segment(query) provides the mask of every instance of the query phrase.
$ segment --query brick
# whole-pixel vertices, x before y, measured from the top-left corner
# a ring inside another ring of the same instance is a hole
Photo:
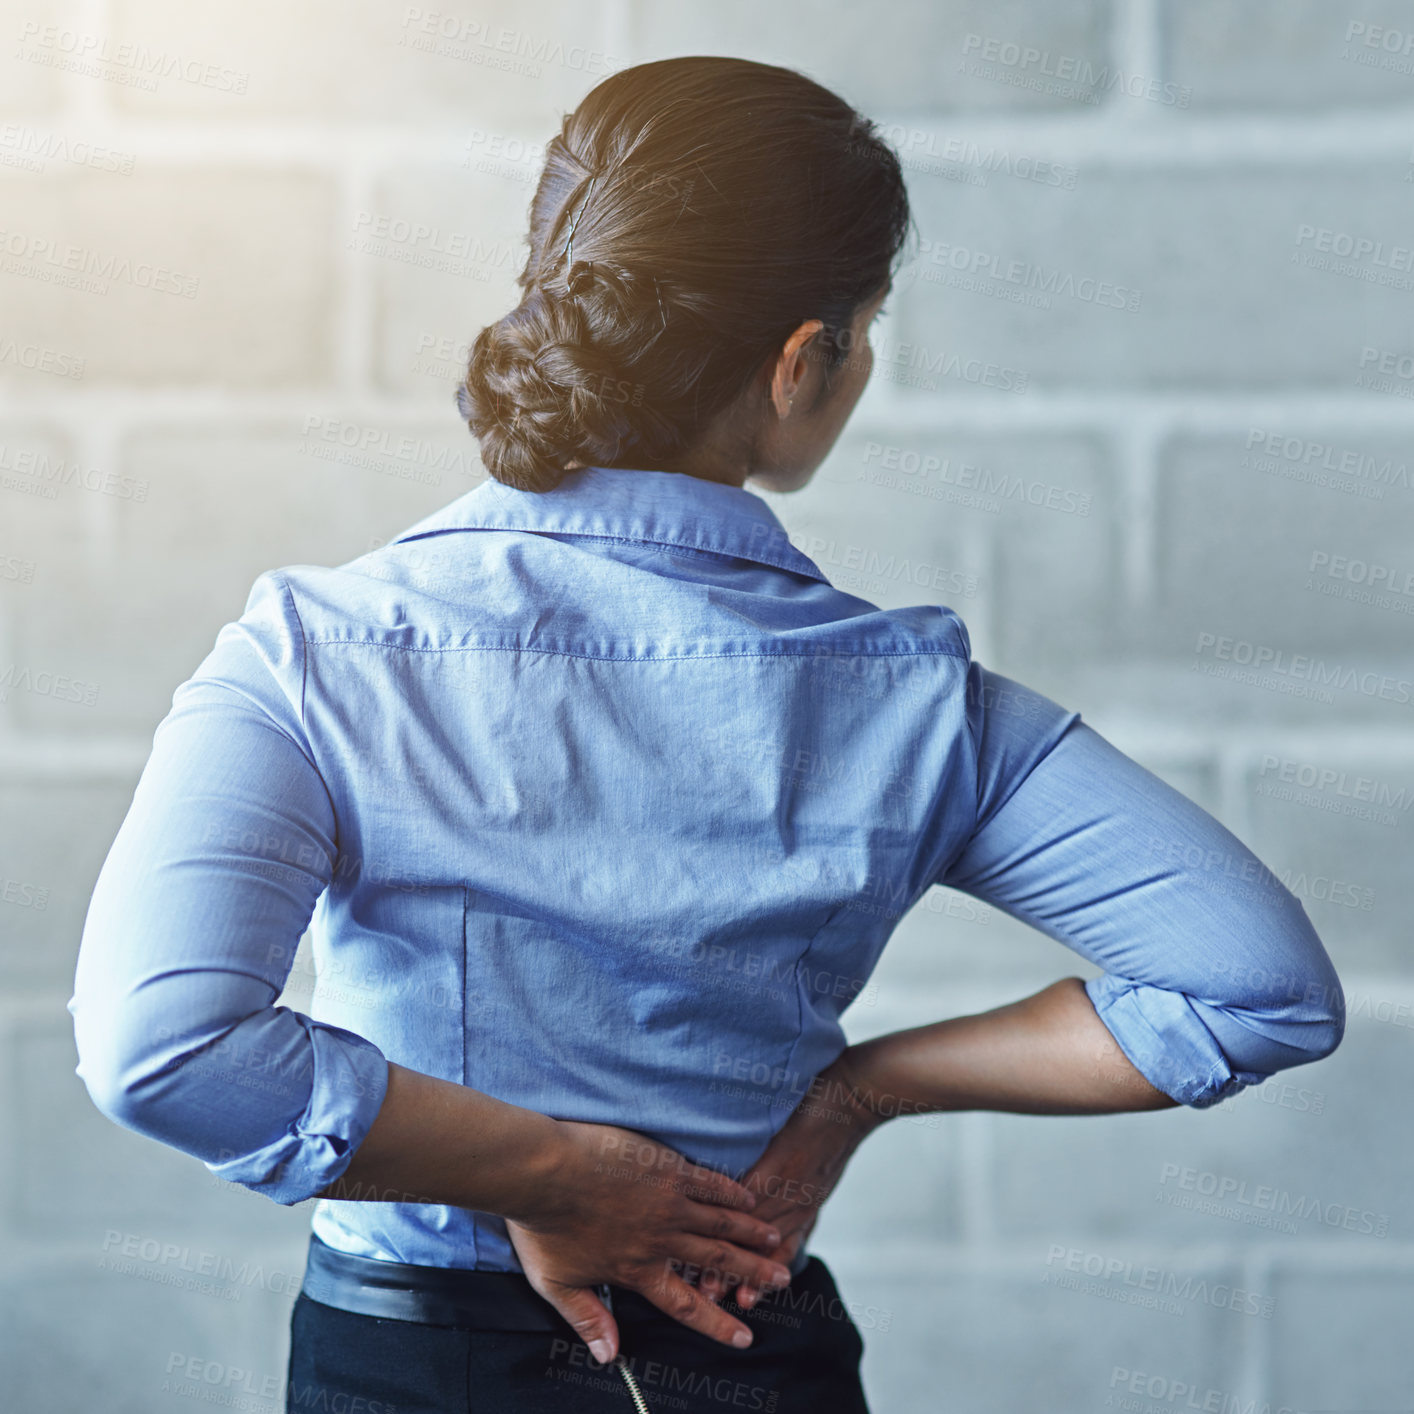
[[[1086,436],[989,436],[952,433],[862,431],[845,439],[822,465],[808,499],[856,525],[862,516],[879,525],[878,538],[937,536],[955,565],[976,565],[975,591],[942,596],[963,618],[1000,626],[987,665],[1005,673],[1007,662],[1025,663],[1031,672],[1053,659],[1109,651],[1111,610],[1118,593],[1115,576],[1118,504],[1112,469],[1102,443]],[[993,571],[980,573],[989,555]]]
[[[1408,189],[1385,165],[1210,168],[1146,164],[1139,168],[1089,167],[1064,201],[1037,183],[921,186],[912,194],[921,238],[917,264],[900,274],[897,334],[888,357],[925,372],[953,354],[1027,372],[1025,391],[1218,390],[1225,394],[1295,386],[1352,388],[1363,347],[1404,351],[1414,290],[1406,236]],[[1356,276],[1308,266],[1302,260],[1331,261],[1337,237],[1383,243],[1353,262]],[[968,384],[948,376],[935,379],[940,397],[969,394]],[[919,401],[925,396],[902,385],[900,396]],[[955,282],[990,277],[980,289]],[[983,387],[974,396],[1009,397]],[[1049,309],[1019,301],[1049,299]]]
[[[557,128],[561,110],[571,109],[594,84],[627,61],[609,51],[604,6],[540,0],[489,10],[468,5],[424,7],[391,6],[372,0],[316,0],[293,9],[270,0],[258,0],[233,11],[196,11],[169,0],[118,0],[107,35],[113,48],[126,43],[198,61],[189,78],[161,78],[155,87],[114,86],[113,99],[118,107],[142,115],[221,114],[257,121],[273,114],[327,120],[415,123],[441,119],[461,124],[492,118],[503,123],[532,116],[545,139]]]
[[[1009,443],[988,451],[1009,485],[1025,485],[1028,496],[1044,493],[1051,504],[1013,505],[1007,521],[999,527],[990,611],[998,627],[995,670],[1018,678],[1042,671],[1049,664],[1106,656],[1114,649],[1114,606],[1124,599],[1118,564],[1121,524],[1115,475],[1102,446],[1087,438],[1048,437],[1027,440],[1013,453]]]
[[[173,689],[197,668],[224,623],[239,618],[252,583],[261,572],[291,564],[340,564],[395,536],[432,510],[470,490],[481,479],[472,444],[460,424],[379,423],[312,410],[302,422],[221,429],[154,428],[134,434],[120,451],[122,471],[144,497],[109,497],[72,486],[62,490],[72,504],[85,498],[111,500],[112,536],[100,549],[75,537],[73,523],[31,512],[38,533],[28,554],[46,570],[42,594],[37,576],[28,610],[14,633],[14,657],[97,684],[93,705],[68,704],[12,691],[11,715],[20,725],[92,730],[117,726],[148,732],[170,707]],[[160,635],[142,626],[162,623]]]
[[[1082,1410],[1105,1408],[1117,1368],[1155,1372],[1202,1387],[1234,1388],[1244,1323],[1258,1320],[1193,1301],[1179,1318],[1087,1292],[1045,1284],[1047,1241],[1020,1247],[1018,1256],[974,1256],[954,1248],[921,1248],[905,1268],[894,1268],[874,1249],[850,1249],[825,1256],[865,1343],[863,1376],[871,1409],[944,1408],[962,1414],[987,1414],[1000,1408]],[[1227,1266],[1174,1261],[1119,1246],[1097,1249],[1104,1255],[1151,1263],[1210,1282],[1232,1281],[1238,1274]]]
[[[6,676],[6,685],[0,688],[0,718],[10,727],[22,718],[83,723],[94,711],[81,700],[70,701],[68,688],[56,694],[54,677],[42,681],[49,691],[33,694],[40,673],[81,676],[65,647],[46,643],[38,661],[24,663],[18,641],[18,625],[64,583],[71,564],[83,557],[83,504],[86,493],[76,485],[62,486],[58,468],[77,467],[73,444],[54,427],[31,424],[0,425],[0,676]],[[56,470],[52,479],[39,473],[42,467]]]
[[[1374,1021],[1367,1012],[1352,1018],[1340,1048],[1321,1062],[1282,1069],[1270,1080],[1202,1112],[1180,1107],[1155,1113],[1052,1117],[993,1115],[990,1182],[999,1230],[1019,1238],[1031,1235],[1080,1244],[1116,1240],[1155,1240],[1179,1247],[1259,1247],[1291,1259],[1318,1249],[1324,1254],[1385,1251],[1408,1239],[1414,1220],[1400,1168],[1376,1160],[1366,1131],[1383,1103],[1397,1104],[1398,1074],[1414,1019],[1406,1006],[1399,1021]],[[1396,1016],[1392,1004],[1379,1013]]]
[[[525,261],[531,183],[466,168],[419,167],[386,176],[378,185],[369,209],[355,213],[353,228],[339,234],[353,252],[351,257],[375,291],[375,355],[378,381],[387,388],[439,398],[451,417],[460,419],[452,398],[463,376],[472,340],[484,325],[494,322],[518,304],[522,295],[514,279]]]
[[[6,27],[6,47],[0,62],[0,112],[32,116],[52,109],[59,102],[61,70],[52,61],[60,56],[40,53],[21,36],[32,35],[44,27],[73,22],[80,7],[72,0],[38,0],[26,6],[23,15],[16,13]],[[0,141],[8,146],[7,127],[0,124]],[[0,146],[0,161],[4,160],[5,146]]]
[[[1143,619],[1142,632],[1152,646],[1181,655],[1190,653],[1201,632],[1239,624],[1242,636],[1271,646],[1353,660],[1368,656],[1387,662],[1405,654],[1414,632],[1414,500],[1406,442],[1399,438],[1330,428],[1311,433],[1256,427],[1224,436],[1177,436],[1163,445],[1156,505],[1158,533],[1155,606]],[[1301,475],[1334,481],[1332,487],[1291,479]]]
[[[218,1388],[252,1409],[275,1409],[283,1389],[287,1340],[282,1344],[268,1314],[248,1303],[212,1299],[150,1281],[128,1280],[95,1270],[92,1258],[65,1259],[52,1254],[20,1267],[9,1262],[0,1287],[0,1389],[8,1409],[76,1410],[101,1408],[117,1414],[140,1414],[184,1408]],[[244,1389],[224,1383],[226,1368],[250,1371]],[[217,1375],[213,1382],[199,1377],[209,1369]],[[199,1378],[181,1377],[192,1369]]]
[[[1167,77],[1190,88],[1192,108],[1293,109],[1305,113],[1321,107],[1358,107],[1408,103],[1414,64],[1414,34],[1407,7],[1392,0],[1262,0],[1236,6],[1217,0],[1161,0],[1159,15]]]
[[[1301,1269],[1293,1264],[1272,1274],[1279,1296],[1279,1312],[1274,1324],[1270,1361],[1272,1406],[1295,1403],[1302,1409],[1358,1410],[1395,1409],[1408,1400],[1408,1311],[1414,1298],[1414,1273],[1396,1268]]]
[[[933,888],[900,921],[870,979],[881,990],[899,987],[911,990],[934,989],[939,1017],[955,1013],[951,990],[959,980],[1004,978],[1016,994],[1038,990],[1059,976],[1086,966],[1083,960],[1033,928],[955,889]],[[855,1002],[850,1015],[868,1015],[867,993]]]
[[[1414,796],[1414,768],[1360,751],[1292,751],[1273,749],[1248,772],[1245,783],[1252,823],[1250,841],[1257,854],[1282,878],[1291,872],[1290,888],[1298,895],[1340,969],[1377,970],[1396,977],[1411,976],[1408,922],[1414,902],[1414,884],[1408,868],[1411,826],[1408,807]]]
[[[0,972],[9,988],[51,988],[69,994],[89,900],[101,865],[131,800],[133,783],[51,781],[44,783],[0,783],[0,959]]]
[[[840,1244],[890,1239],[906,1231],[921,1242],[956,1240],[961,1236],[957,1186],[959,1135],[956,1116],[936,1114],[896,1118],[875,1132],[854,1155],[839,1186],[823,1207],[810,1240],[811,1250],[829,1250]]]
[[[141,166],[129,176],[56,168],[41,178],[4,177],[5,235],[0,250],[0,295],[7,308],[5,338],[84,359],[83,386],[111,379],[126,384],[203,385],[238,389],[279,388],[322,383],[331,371],[334,270],[328,249],[333,226],[333,184],[315,170],[226,170],[210,165],[188,169]]]
[[[763,495],[787,531],[791,544],[811,558],[835,587],[886,609],[929,603],[948,605],[967,623],[985,586],[985,547],[978,547],[963,524],[929,504],[920,508],[904,493],[887,492],[859,478],[859,470],[868,470],[869,445],[878,439],[851,433],[837,447],[804,494]]]
[[[287,1208],[243,1187],[218,1180],[196,1158],[114,1123],[95,1107],[75,1069],[77,1062],[71,1024],[23,1023],[13,1033],[15,1092],[10,1098],[9,1112],[17,1116],[14,1192],[8,1223],[14,1233],[43,1232],[53,1239],[71,1240],[95,1262],[101,1253],[103,1233],[110,1229],[169,1240],[218,1244],[221,1252],[268,1246],[283,1250],[286,1264],[291,1260],[289,1244],[306,1231],[312,1203]]]
[[[749,53],[751,58],[802,70],[868,114],[936,110],[990,111],[1014,109],[1027,111],[1084,109],[1084,100],[1047,90],[1040,57],[1026,60],[1010,46],[1050,55],[1049,73],[1063,74],[1087,96],[1102,96],[1095,80],[1081,75],[1084,64],[1096,75],[1107,65],[1110,5],[1099,0],[1064,0],[1046,5],[1035,0],[1009,0],[1001,5],[968,0],[942,7],[919,0],[900,0],[890,8],[887,31],[880,31],[879,16],[866,9],[836,8],[824,24],[802,26],[790,11],[762,10],[743,0],[683,12],[636,0],[634,46],[639,55]]]

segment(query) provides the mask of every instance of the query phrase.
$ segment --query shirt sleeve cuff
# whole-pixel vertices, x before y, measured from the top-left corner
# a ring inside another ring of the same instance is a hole
[[[1213,1037],[1182,993],[1138,983],[1106,972],[1085,982],[1085,989],[1097,1013],[1127,1058],[1149,1083],[1179,1103],[1194,1108],[1206,1108],[1252,1084],[1265,1080],[1268,1076],[1233,1070]]]
[[[387,1089],[388,1061],[375,1044],[347,1030],[318,1022],[308,1022],[313,1080],[309,1103],[290,1131],[254,1152],[206,1164],[212,1173],[225,1180],[238,1183],[283,1205],[293,1205],[315,1196],[345,1172],[381,1108]]]

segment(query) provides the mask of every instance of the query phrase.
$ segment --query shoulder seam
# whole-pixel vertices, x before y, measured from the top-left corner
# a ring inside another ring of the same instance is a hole
[[[294,597],[292,589],[283,573],[279,571],[272,571],[272,577],[279,586],[299,632],[301,679],[301,689],[299,705],[299,716],[301,727],[308,737],[308,729],[306,709],[308,650],[309,642]]]
[[[818,656],[816,649],[791,652],[764,650],[759,652],[729,651],[698,653],[670,653],[655,655],[624,655],[581,652],[519,644],[465,644],[431,647],[394,643],[373,639],[328,638],[305,640],[307,646],[346,646],[393,650],[410,653],[505,652],[535,653],[601,661],[639,662],[644,661],[695,660],[714,658],[792,658],[812,659]],[[966,656],[950,645],[939,644],[911,649],[895,649],[873,651],[855,646],[836,646],[832,652],[854,654],[861,657],[947,657],[967,662]]]

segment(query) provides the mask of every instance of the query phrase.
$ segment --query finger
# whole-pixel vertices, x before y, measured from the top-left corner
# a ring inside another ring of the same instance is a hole
[[[783,1237],[780,1224],[766,1221],[731,1209],[698,1202],[690,1204],[683,1224],[687,1231],[742,1247],[753,1248],[765,1252],[778,1245]]]
[[[738,1305],[743,1308],[749,1308],[754,1305],[760,1294],[758,1289],[747,1284],[742,1284],[738,1290],[735,1299]]]
[[[664,1271],[657,1282],[638,1288],[644,1296],[660,1309],[689,1328],[720,1342],[742,1350],[752,1343],[753,1333],[746,1324],[733,1318],[720,1308],[704,1298],[699,1292],[670,1270]]]
[[[756,1206],[758,1196],[744,1185],[729,1178],[726,1174],[694,1164],[690,1167],[683,1192],[690,1198],[702,1203],[722,1206],[730,1209],[749,1210]]]
[[[615,1320],[599,1298],[589,1288],[571,1287],[548,1282],[545,1286],[536,1288],[574,1329],[576,1333],[589,1347],[596,1360],[602,1364],[613,1361],[618,1349],[618,1332]]]
[[[734,1247],[730,1244],[683,1233],[675,1244],[674,1261],[680,1258],[701,1271],[701,1279],[712,1278],[719,1286],[734,1287],[740,1285],[775,1288],[787,1285],[792,1277],[789,1268],[773,1259]]]

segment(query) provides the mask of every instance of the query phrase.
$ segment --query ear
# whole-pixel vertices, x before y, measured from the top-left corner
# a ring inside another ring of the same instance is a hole
[[[805,379],[809,362],[805,349],[823,328],[823,322],[815,318],[804,322],[790,335],[775,363],[768,397],[781,418],[788,416],[791,401]]]

